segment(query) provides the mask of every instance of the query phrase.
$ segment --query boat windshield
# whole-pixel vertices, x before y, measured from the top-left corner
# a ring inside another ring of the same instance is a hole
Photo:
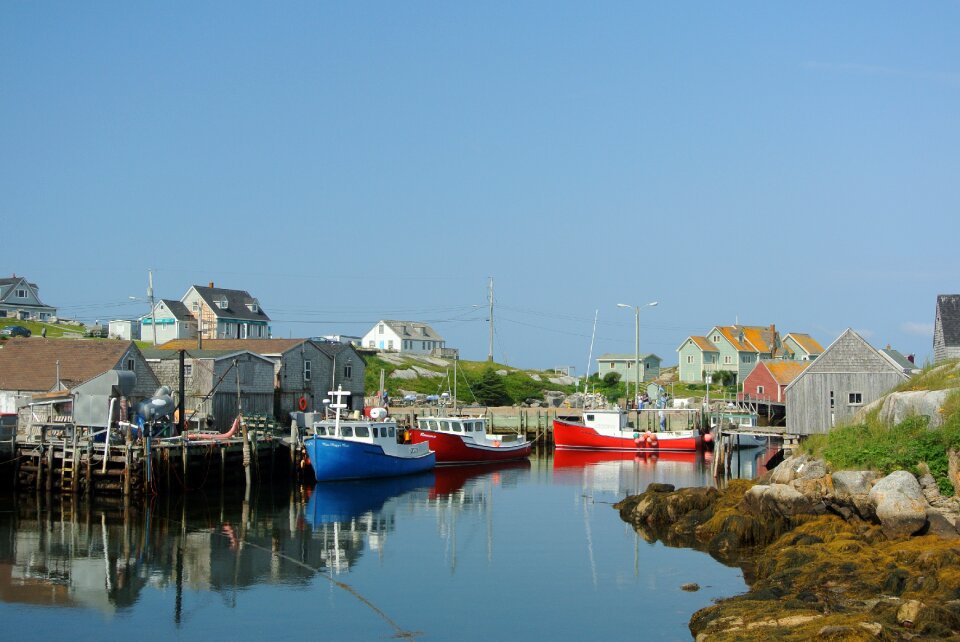
[[[472,432],[473,430],[473,422],[465,421],[463,423],[462,421],[463,428],[465,432]]]
[[[440,430],[446,432],[450,432],[450,422],[448,421],[441,421],[439,422],[440,426]]]
[[[395,437],[395,429],[394,427],[390,427],[389,430],[389,437]]]
[[[374,427],[370,430],[372,430],[372,435],[374,438],[378,438],[379,436],[379,429],[376,427]]]
[[[354,433],[353,426],[341,426],[340,432],[342,437],[352,437]]]
[[[365,438],[370,436],[369,428],[365,426],[357,426],[355,430],[356,436]]]
[[[463,432],[463,427],[461,423],[456,421],[452,421],[454,422],[449,422],[451,423],[453,432],[455,432],[459,433]]]
[[[314,428],[317,435],[326,435],[326,427],[322,426],[318,426]]]
[[[429,428],[429,422],[426,420],[421,420],[417,423],[419,423],[419,428],[422,430],[428,430]]]

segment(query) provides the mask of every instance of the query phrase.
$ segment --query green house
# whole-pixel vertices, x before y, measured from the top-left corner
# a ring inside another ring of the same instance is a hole
[[[608,373],[615,372],[621,375],[621,381],[628,382],[636,381],[635,367],[636,359],[636,354],[604,354],[597,358],[599,375],[602,379]],[[639,355],[640,381],[649,381],[659,377],[662,359],[653,353]]]

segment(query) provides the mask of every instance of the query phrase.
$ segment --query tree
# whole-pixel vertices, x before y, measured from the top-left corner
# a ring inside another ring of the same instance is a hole
[[[620,382],[621,378],[621,374],[616,372],[609,372],[604,375],[603,380],[604,386],[608,388],[614,387]]]
[[[487,367],[483,372],[480,378],[473,387],[473,391],[479,403],[486,406],[498,406],[509,405],[513,402],[507,391],[503,379],[491,367]]]

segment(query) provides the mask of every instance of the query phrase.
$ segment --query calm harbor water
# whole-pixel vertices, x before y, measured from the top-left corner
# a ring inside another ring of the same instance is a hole
[[[709,464],[701,455],[667,455],[656,459],[616,454],[556,452],[500,467],[444,468],[419,476],[379,481],[319,485],[311,488],[262,488],[245,503],[242,493],[206,493],[130,505],[94,503],[72,498],[0,495],[0,623],[15,637],[102,639],[162,639],[177,638],[373,640],[407,636],[424,640],[573,639],[595,636],[616,639],[688,639],[687,620],[695,610],[746,588],[739,570],[721,565],[704,553],[644,542],[610,505],[654,481],[684,486],[710,485]],[[741,476],[753,476],[766,454],[754,448],[741,455]],[[704,587],[698,593],[683,592],[679,586],[692,580]]]

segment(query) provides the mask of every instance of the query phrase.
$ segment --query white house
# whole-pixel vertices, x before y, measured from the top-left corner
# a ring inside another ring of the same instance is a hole
[[[113,320],[109,321],[108,330],[108,337],[112,339],[133,340],[140,340],[140,322],[133,320],[124,320]]]
[[[390,351],[426,354],[445,348],[445,340],[427,324],[410,321],[382,320],[376,324],[362,337],[362,347]]]
[[[11,317],[23,320],[47,321],[52,317],[56,317],[56,309],[41,302],[38,293],[38,286],[15,274],[10,278],[0,278],[0,317]]]
[[[146,315],[140,318],[140,337],[145,341],[154,342],[159,344],[178,339],[191,339],[196,338],[197,330],[197,322],[183,303],[175,300],[162,299],[157,301],[152,315]],[[156,334],[155,338],[153,328],[154,318],[156,322]]]

